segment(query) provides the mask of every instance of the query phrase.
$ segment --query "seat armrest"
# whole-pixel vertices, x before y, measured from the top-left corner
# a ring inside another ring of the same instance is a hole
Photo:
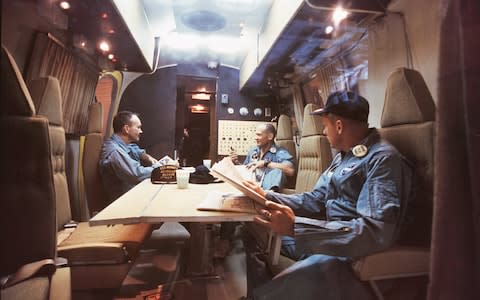
[[[378,280],[392,278],[416,276],[425,275],[429,273],[430,261],[430,250],[426,248],[396,246],[381,252],[370,255],[359,259],[352,263],[353,270],[361,280]]]
[[[280,192],[284,194],[295,194],[296,192],[296,190],[294,189],[286,188],[282,188]]]
[[[54,259],[45,259],[29,263],[22,266],[14,273],[8,276],[0,278],[0,287],[3,289],[17,284],[32,277],[37,276],[51,276],[55,272],[56,268]]]
[[[69,266],[81,265],[114,264],[121,264],[130,261],[125,245],[122,243],[86,243],[75,245],[58,247],[58,255],[67,259]]]

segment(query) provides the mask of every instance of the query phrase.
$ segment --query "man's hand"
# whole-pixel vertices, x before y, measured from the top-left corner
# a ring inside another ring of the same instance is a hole
[[[159,162],[158,161],[158,160],[153,157],[145,152],[143,152],[140,158],[144,165],[147,166],[151,166]]]
[[[266,161],[264,160],[258,160],[260,161],[255,161],[248,164],[246,165],[247,169],[253,172],[254,171],[258,168],[265,168]]]
[[[290,236],[294,236],[294,223],[295,217],[294,213],[290,207],[283,205],[270,201],[266,201],[265,205],[266,205],[265,209],[262,209],[259,211],[260,215],[254,218],[254,222],[267,227],[271,229],[278,234]]]
[[[231,150],[229,154],[229,156],[234,164],[240,164],[238,159],[238,155],[232,147]]]
[[[264,197],[266,196],[266,191],[265,191],[256,183],[252,181],[243,181],[242,183],[247,187]]]

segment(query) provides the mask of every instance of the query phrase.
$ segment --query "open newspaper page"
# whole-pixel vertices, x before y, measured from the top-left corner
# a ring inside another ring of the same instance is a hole
[[[241,212],[245,212],[253,214],[257,214],[257,209],[260,205],[242,193],[224,193],[217,191],[210,191],[207,196],[197,207],[198,210],[216,210],[220,211]]]
[[[230,184],[241,192],[245,195],[252,199],[257,203],[264,206],[267,199],[255,191],[249,188],[243,184],[243,181],[248,180],[252,180],[252,172],[248,171],[244,165],[238,166],[234,165],[230,157],[226,157],[219,162],[213,165],[210,172],[213,176],[220,178],[226,182]]]

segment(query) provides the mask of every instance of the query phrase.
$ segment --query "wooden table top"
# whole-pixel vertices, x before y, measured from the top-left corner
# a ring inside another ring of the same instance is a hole
[[[204,222],[208,223],[244,221],[252,221],[254,216],[249,213],[224,212],[220,211],[200,211],[195,208],[206,198],[209,191],[232,192],[237,192],[234,188],[226,183],[200,184],[189,184],[187,189],[178,189],[176,184],[151,184],[150,179],[146,179],[116,200],[92,218],[89,222],[91,226],[98,225],[121,224],[176,222]]]

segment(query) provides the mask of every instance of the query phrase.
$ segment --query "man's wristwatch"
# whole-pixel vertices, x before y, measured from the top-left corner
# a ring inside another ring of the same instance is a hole
[[[264,167],[267,168],[271,161],[269,160],[265,160],[264,163]]]

